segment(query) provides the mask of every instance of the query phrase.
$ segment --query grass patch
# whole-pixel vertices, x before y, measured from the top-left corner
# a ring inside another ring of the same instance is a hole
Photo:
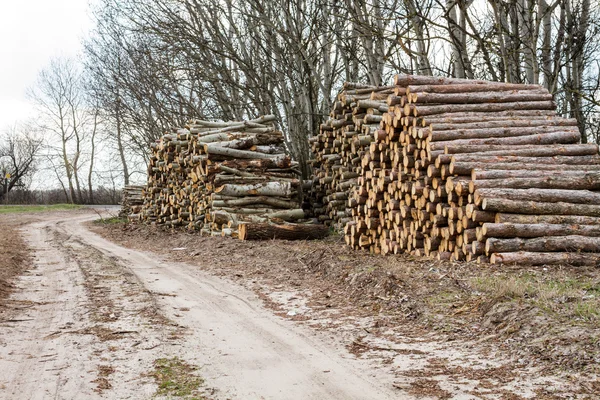
[[[127,218],[122,218],[114,216],[113,217],[107,218],[102,218],[95,220],[94,221],[95,224],[106,225],[113,225],[117,224],[126,223],[128,222]]]
[[[481,276],[472,280],[475,289],[498,301],[511,301],[515,300],[528,302],[546,312],[570,319],[596,324],[600,322],[600,283],[584,276],[557,276],[547,277],[543,275],[523,274],[516,276],[505,276],[501,275]]]
[[[68,204],[57,204],[53,205],[4,205],[0,206],[0,214],[17,213],[43,212],[50,211],[57,211],[74,210],[82,208],[82,205]]]
[[[192,400],[200,400],[204,398],[199,394],[199,389],[204,383],[203,379],[195,374],[197,368],[176,357],[172,358],[165,358],[157,359],[154,364],[155,369],[151,376],[153,376],[158,386],[156,395],[160,396],[184,398]]]

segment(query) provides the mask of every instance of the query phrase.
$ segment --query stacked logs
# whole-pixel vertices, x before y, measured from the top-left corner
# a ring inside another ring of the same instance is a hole
[[[142,210],[143,202],[142,192],[145,186],[131,185],[126,185],[122,190],[122,196],[121,207],[120,211],[118,215],[121,218],[126,218],[130,216],[135,219],[137,219],[141,210]]]
[[[299,197],[300,182],[296,165],[285,152],[282,133],[273,126],[275,116],[264,116],[255,120],[239,122],[213,122],[196,120],[189,123],[184,128],[174,129],[151,146],[152,152],[149,164],[147,186],[143,192],[144,204],[139,218],[144,221],[171,227],[181,226],[200,231],[208,235],[237,236],[240,222],[272,222],[297,221],[305,218],[304,213],[300,208]]]
[[[385,100],[393,91],[393,86],[384,86],[378,87],[346,82],[342,90],[336,97],[329,119],[320,126],[319,134],[309,139],[313,156],[313,181],[311,195],[311,201],[314,214],[327,226],[332,226],[336,231],[341,231],[347,222],[351,221],[351,209],[347,204],[350,192],[357,184],[357,179],[362,173],[361,161],[374,137],[374,133],[378,131],[383,114],[389,110]]]
[[[557,117],[551,94],[537,85],[504,84],[482,81],[400,75],[395,78],[394,94],[386,98],[389,108],[361,161],[362,171],[348,203],[354,218],[345,228],[346,242],[354,248],[368,249],[375,253],[408,253],[452,260],[477,260],[481,262],[521,262],[535,264],[566,262],[585,264],[598,263],[598,257],[580,252],[600,252],[600,206],[596,205],[600,197],[600,158],[597,145],[578,144],[580,136],[575,120]]]

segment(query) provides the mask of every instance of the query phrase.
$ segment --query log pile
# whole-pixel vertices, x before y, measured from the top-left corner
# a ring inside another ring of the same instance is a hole
[[[306,216],[300,207],[299,194],[301,181],[298,176],[297,165],[285,152],[282,133],[273,127],[275,116],[264,116],[255,120],[239,122],[213,122],[196,120],[190,122],[183,128],[174,129],[152,145],[152,153],[149,165],[147,186],[143,192],[144,204],[139,217],[143,221],[173,227],[180,226],[196,230],[208,235],[237,236],[239,224],[245,222],[269,222],[302,221]]]
[[[344,156],[344,160],[359,158],[362,169],[347,203],[353,218],[344,228],[346,242],[356,249],[368,249],[374,253],[408,253],[445,260],[476,260],[480,262],[547,264],[567,262],[578,264],[598,264],[598,256],[588,252],[600,252],[600,158],[597,145],[579,144],[580,136],[575,120],[557,116],[551,94],[537,85],[506,84],[445,78],[398,75],[395,79],[394,93],[387,97],[388,112],[384,113],[379,128],[373,135],[373,141],[365,145],[364,152]]]
[[[311,149],[314,156],[313,165],[313,182],[311,194],[311,201],[313,212],[322,223],[340,232],[351,219],[351,209],[348,205],[349,194],[357,184],[357,179],[362,173],[361,161],[367,153],[368,148],[378,130],[383,114],[389,109],[385,99],[394,91],[392,86],[377,87],[346,82],[342,90],[336,97],[329,119],[321,125],[318,134],[310,139]]]
[[[131,185],[126,185],[122,190],[122,196],[121,207],[120,211],[118,215],[121,218],[126,218],[131,215],[133,218],[137,218],[139,213],[140,213],[143,205],[143,201],[142,192],[145,186]]]

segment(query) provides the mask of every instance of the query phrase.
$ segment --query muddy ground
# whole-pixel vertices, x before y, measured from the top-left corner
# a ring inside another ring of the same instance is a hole
[[[210,238],[130,224],[107,218],[97,222],[98,214],[84,210],[65,213],[0,215],[0,253],[2,258],[0,300],[0,371],[0,399],[39,398],[110,398],[295,399],[299,398],[330,399],[520,399],[597,398],[600,393],[599,368],[600,275],[598,270],[567,267],[497,267],[415,260],[405,256],[381,257],[349,250],[338,235],[317,242],[245,242],[223,238]]]
[[[399,387],[407,389],[412,393],[430,394],[437,398],[450,398],[456,395],[453,385],[465,394],[506,398],[542,398],[595,397],[600,394],[600,271],[594,268],[497,266],[417,260],[407,256],[377,256],[351,250],[344,245],[342,236],[333,236],[324,241],[298,242],[276,240],[265,242],[245,242],[224,238],[207,237],[124,223],[94,224],[95,231],[125,246],[159,253],[173,260],[194,264],[210,273],[228,277],[258,293],[269,307],[282,317],[298,321],[341,338],[346,348],[357,357],[376,360],[393,373]],[[411,367],[395,366],[401,354],[411,354],[420,360]],[[456,348],[465,353],[455,359],[452,353]]]
[[[25,224],[31,221],[31,217],[24,217],[20,215],[7,215],[0,217],[0,224],[0,313],[6,309],[6,300],[14,288],[13,282],[15,277],[21,274],[28,265],[30,261],[30,252],[19,232],[19,228]]]

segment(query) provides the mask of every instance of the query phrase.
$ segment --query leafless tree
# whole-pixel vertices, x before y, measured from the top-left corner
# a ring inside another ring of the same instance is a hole
[[[0,200],[4,198],[13,188],[27,186],[27,183],[35,172],[38,164],[38,158],[42,149],[42,140],[36,134],[30,125],[24,124],[18,126],[14,126],[5,132],[0,138]]]

